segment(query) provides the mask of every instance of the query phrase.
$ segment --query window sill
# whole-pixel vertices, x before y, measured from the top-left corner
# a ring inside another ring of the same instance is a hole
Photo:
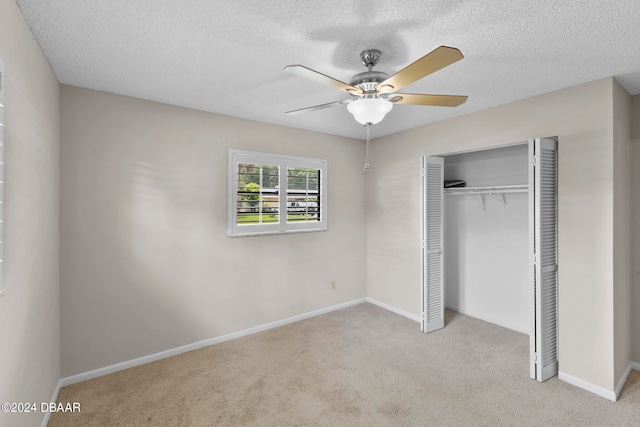
[[[318,228],[316,229],[293,230],[283,231],[277,231],[257,232],[243,233],[239,234],[239,233],[234,234],[227,232],[227,236],[232,238],[253,237],[259,236],[280,235],[296,234],[301,233],[306,233],[323,232],[328,231],[328,228]]]

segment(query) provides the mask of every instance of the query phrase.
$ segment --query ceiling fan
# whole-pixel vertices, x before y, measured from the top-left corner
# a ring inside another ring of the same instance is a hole
[[[346,92],[352,98],[286,112],[286,114],[296,114],[309,111],[315,111],[339,105],[346,104],[349,112],[353,114],[356,121],[367,126],[379,123],[392,108],[393,104],[455,107],[467,101],[467,96],[421,94],[397,93],[396,91],[463,58],[462,54],[458,49],[445,46],[441,46],[391,76],[381,71],[374,71],[373,67],[380,61],[381,51],[377,49],[368,49],[361,52],[360,58],[368,70],[353,76],[349,84],[336,79],[301,65],[289,65],[285,67],[284,71],[337,89]]]

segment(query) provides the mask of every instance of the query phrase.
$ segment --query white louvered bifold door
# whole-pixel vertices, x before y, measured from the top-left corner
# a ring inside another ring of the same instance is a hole
[[[443,212],[444,206],[443,201],[443,158],[435,157],[422,157],[422,280],[423,284],[422,301],[422,331],[427,333],[444,327],[444,286],[443,263]]]
[[[529,206],[530,216],[529,226],[530,232],[530,292],[532,292],[532,332],[530,338],[530,350],[531,356],[530,377],[542,382],[558,374],[557,317],[557,163],[557,140],[551,139],[537,138],[529,141],[529,166],[530,198]]]

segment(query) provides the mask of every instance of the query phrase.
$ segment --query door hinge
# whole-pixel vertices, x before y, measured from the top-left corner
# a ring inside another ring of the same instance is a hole
[[[535,165],[537,164],[538,160],[537,156],[535,155],[533,156],[532,157],[532,164]]]
[[[531,356],[531,361],[533,362],[537,362],[538,359],[537,358],[538,354],[537,356],[537,353],[533,353]]]

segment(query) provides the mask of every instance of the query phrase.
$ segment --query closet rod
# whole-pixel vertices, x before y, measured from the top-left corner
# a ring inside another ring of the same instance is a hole
[[[461,187],[445,188],[444,193],[448,195],[480,194],[493,194],[514,193],[529,192],[529,185],[514,185],[512,186],[503,186],[481,187]]]
[[[482,211],[486,210],[486,206],[485,199],[486,195],[494,195],[498,196],[503,206],[506,207],[505,193],[525,193],[529,191],[529,185],[513,185],[509,186],[478,187],[458,187],[444,188],[444,195],[464,195],[473,194],[477,196],[482,206]]]

